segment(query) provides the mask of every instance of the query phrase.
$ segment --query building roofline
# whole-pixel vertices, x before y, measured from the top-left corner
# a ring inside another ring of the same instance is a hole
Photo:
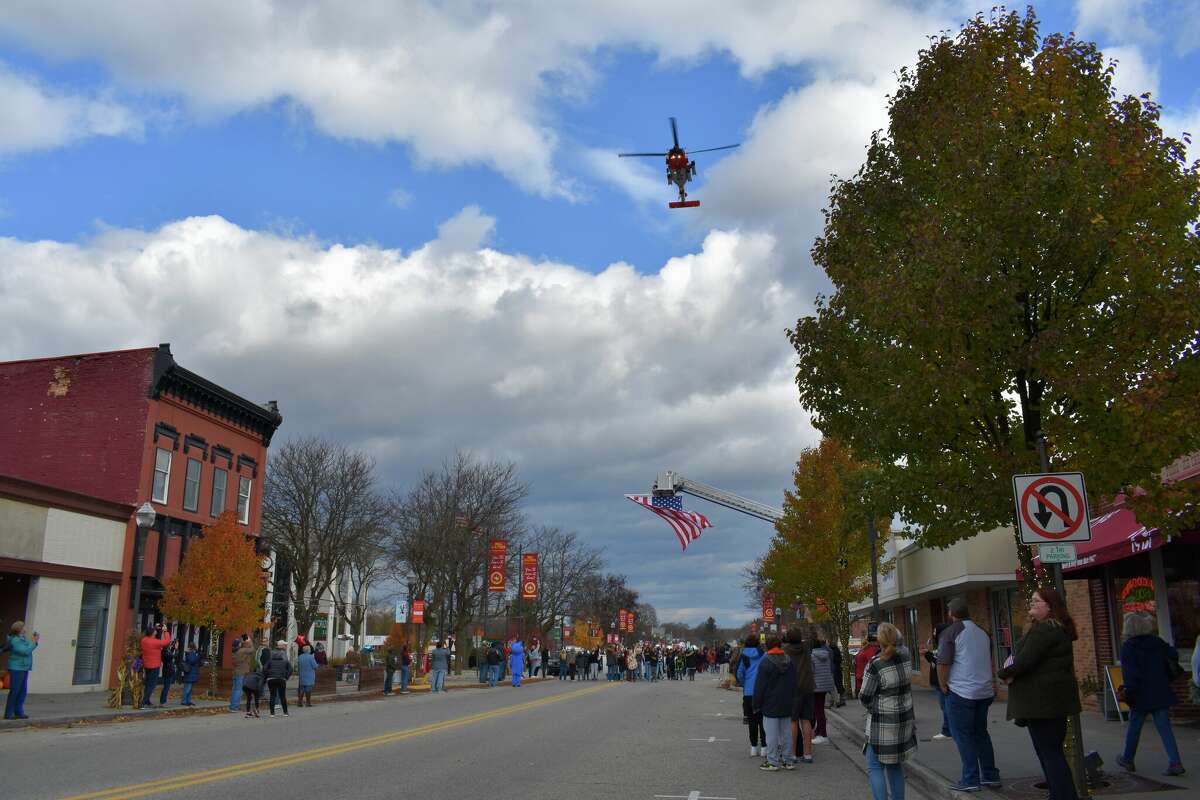
[[[78,512],[120,521],[128,521],[134,513],[134,505],[119,503],[49,485],[0,474],[0,496],[66,510]]]
[[[0,366],[42,362],[50,362],[99,356],[103,356],[143,352],[155,352],[158,348],[147,348],[143,347],[109,351],[99,351],[83,353],[39,357],[6,361],[0,361]]]

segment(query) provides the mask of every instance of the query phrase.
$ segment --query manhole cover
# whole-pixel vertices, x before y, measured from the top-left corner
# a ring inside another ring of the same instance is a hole
[[[1186,788],[1165,783],[1138,775],[1127,773],[1112,773],[1104,772],[1102,776],[1102,785],[1093,787],[1093,795],[1098,796],[1106,796],[1150,792],[1180,790]],[[1005,779],[1002,786],[994,791],[1011,800],[1043,800],[1046,796],[1046,789],[1036,785],[1045,781],[1042,776]]]

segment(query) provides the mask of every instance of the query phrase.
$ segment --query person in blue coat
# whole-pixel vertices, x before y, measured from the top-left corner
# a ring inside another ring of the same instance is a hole
[[[763,653],[760,649],[760,640],[756,634],[750,634],[744,641],[743,649],[739,659],[736,673],[737,681],[743,688],[743,715],[748,721],[751,756],[766,755],[767,746],[765,730],[761,710],[756,713],[753,706],[753,700],[755,681],[759,665],[763,657]]]
[[[1170,680],[1169,662],[1178,662],[1178,652],[1156,635],[1156,622],[1150,615],[1141,613],[1128,613],[1124,617],[1123,634],[1126,638],[1120,653],[1125,700],[1131,709],[1127,728],[1124,751],[1117,759],[1118,764],[1130,772],[1135,771],[1134,760],[1143,724],[1147,716],[1151,716],[1162,741],[1168,758],[1168,767],[1164,774],[1170,776],[1181,775],[1185,772],[1169,718],[1169,708],[1177,702]]]
[[[24,701],[27,694],[29,673],[32,669],[32,655],[40,640],[39,634],[35,631],[31,639],[24,636],[24,621],[17,621],[12,624],[6,647],[9,653],[8,670],[11,682],[5,708],[4,719],[27,719],[24,709]]]
[[[192,697],[193,688],[200,679],[201,656],[194,644],[189,642],[182,660],[182,706],[193,706]]]
[[[520,688],[524,670],[525,654],[523,645],[520,640],[513,640],[511,647],[510,655],[511,665],[512,683],[513,687]]]
[[[307,645],[302,648],[302,652],[297,661],[298,683],[298,702],[300,707],[304,707],[307,700],[307,706],[311,707],[312,691],[315,685],[317,667],[317,663],[311,647]]]

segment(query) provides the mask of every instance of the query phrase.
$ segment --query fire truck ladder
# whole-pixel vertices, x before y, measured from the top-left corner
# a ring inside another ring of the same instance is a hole
[[[783,514],[781,509],[757,502],[717,488],[685,478],[670,470],[659,473],[652,490],[653,495],[663,497],[671,497],[678,493],[685,493],[768,522],[774,522],[782,518]]]

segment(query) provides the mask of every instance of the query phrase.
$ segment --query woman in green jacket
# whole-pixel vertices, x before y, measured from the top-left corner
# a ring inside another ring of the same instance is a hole
[[[1015,645],[1012,662],[996,674],[1009,686],[1008,717],[1027,727],[1047,781],[1050,800],[1078,800],[1072,772],[1063,753],[1068,717],[1079,713],[1081,708],[1073,661],[1073,642],[1077,637],[1076,629],[1061,595],[1055,589],[1043,588],[1035,592],[1031,600],[1024,635]]]
[[[29,672],[32,668],[32,653],[38,646],[40,637],[38,633],[34,633],[31,640],[24,636],[24,621],[16,621],[12,625],[8,639],[10,687],[5,709],[4,719],[27,719],[24,709],[24,701],[27,693]]]

